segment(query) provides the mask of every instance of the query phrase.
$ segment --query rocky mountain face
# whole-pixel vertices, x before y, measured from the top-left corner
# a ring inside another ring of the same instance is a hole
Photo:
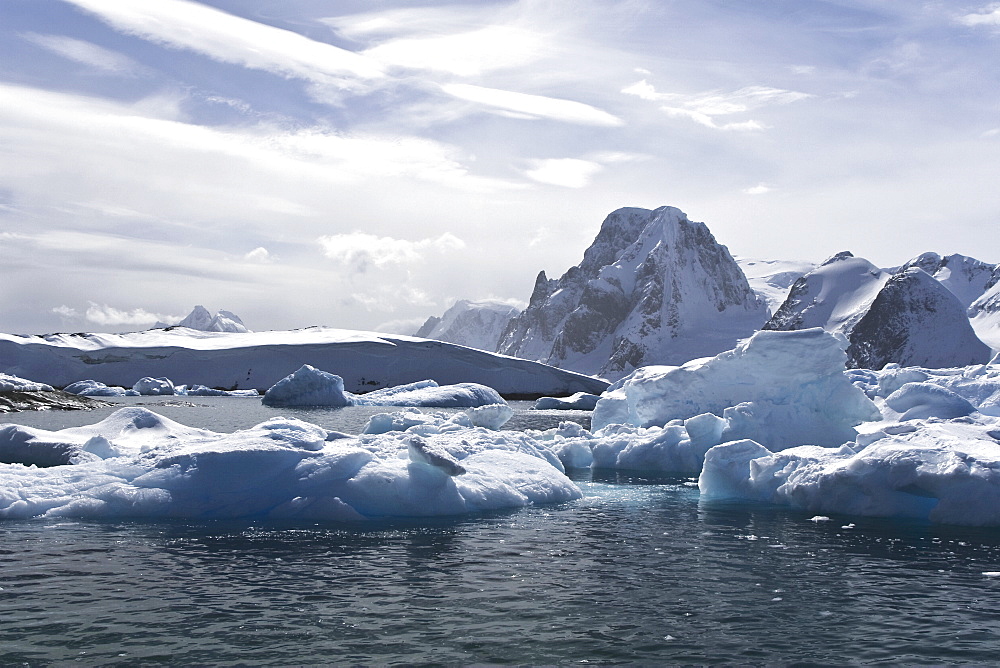
[[[581,262],[557,280],[549,280],[543,272],[539,274],[527,309],[509,323],[498,345],[497,352],[543,361],[556,366],[615,379],[640,366],[654,364],[679,364],[696,357],[712,355],[733,347],[738,339],[751,335],[767,318],[767,306],[750,287],[746,278],[726,248],[718,243],[703,223],[691,222],[683,212],[670,206],[652,210],[633,208],[619,209],[608,216]]]
[[[496,349],[497,343],[511,319],[519,314],[521,310],[508,303],[490,300],[478,301],[460,300],[445,312],[441,318],[431,316],[413,336],[438,340],[492,352]]]
[[[818,327],[843,334],[849,341],[848,355],[850,367],[880,369],[890,362],[906,366],[945,367],[984,363],[990,358],[989,347],[976,336],[957,291],[967,295],[974,292],[976,284],[986,284],[980,266],[990,266],[963,256],[941,257],[932,253],[922,255],[890,274],[845,251],[832,257],[794,283],[785,301],[765,325],[763,329],[790,330]],[[928,268],[951,281],[952,288],[928,274]],[[951,270],[943,271],[950,264]]]
[[[849,367],[879,369],[892,362],[905,366],[919,366],[931,368],[954,367],[988,363],[991,356],[991,348],[976,337],[963,305],[954,294],[922,269],[912,266],[896,273],[889,279],[859,320],[851,328],[848,347]]]

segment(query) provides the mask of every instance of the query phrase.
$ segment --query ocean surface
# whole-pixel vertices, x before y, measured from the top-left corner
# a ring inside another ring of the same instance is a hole
[[[840,517],[815,522],[806,514],[772,507],[699,503],[693,479],[587,473],[576,479],[586,495],[578,502],[473,517],[357,526],[239,522],[0,521],[0,664],[169,665],[426,664],[745,664],[814,663],[993,664],[1000,655],[1000,530],[934,526],[912,522]],[[153,406],[162,399],[131,399],[180,422],[226,432],[279,414],[251,399],[175,398],[173,406]],[[51,428],[94,422],[104,415],[89,413],[3,415],[0,420]],[[356,409],[314,410],[298,416],[340,431],[357,431],[368,418]],[[588,414],[546,415],[517,404],[520,425],[543,427],[568,417],[584,420]]]

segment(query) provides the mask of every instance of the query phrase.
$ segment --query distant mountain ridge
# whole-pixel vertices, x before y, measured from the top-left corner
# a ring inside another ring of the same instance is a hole
[[[177,327],[185,327],[199,331],[214,332],[245,333],[250,331],[244,324],[240,317],[230,311],[220,310],[214,315],[202,305],[196,305],[190,314],[174,325],[170,325],[160,322],[156,322],[156,328]]]
[[[520,313],[520,309],[508,303],[494,300],[483,300],[477,301],[459,300],[440,317],[431,316],[413,335],[417,337],[433,339],[493,352],[496,348],[497,342],[511,319]]]
[[[787,330],[817,327],[843,335],[849,341],[850,366],[880,368],[890,362],[942,367],[987,362],[992,348],[1000,350],[1000,266],[958,254],[923,253],[898,268],[883,269],[844,250],[820,264],[774,260],[735,260],[702,223],[695,223],[675,207],[648,209],[625,207],[608,214],[580,263],[553,280],[543,270],[537,275],[527,308],[511,318],[495,344],[495,351],[614,380],[643,365],[680,364],[693,358],[715,355],[758,329]],[[440,318],[430,318],[417,336],[447,329]],[[476,340],[487,350],[495,332],[482,326]],[[471,317],[460,331],[470,338],[480,326]],[[461,303],[460,312],[475,311],[474,303]]]

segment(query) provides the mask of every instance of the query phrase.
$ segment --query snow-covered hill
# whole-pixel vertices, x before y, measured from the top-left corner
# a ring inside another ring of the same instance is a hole
[[[784,302],[793,283],[807,273],[815,269],[817,265],[812,262],[768,259],[768,260],[735,257],[750,286],[760,297],[764,299],[770,311],[775,312]]]
[[[306,363],[342,376],[346,390],[357,393],[430,379],[443,385],[470,382],[486,385],[505,395],[564,396],[578,392],[601,393],[608,383],[590,377],[537,363],[441,342],[402,336],[323,328],[271,332],[239,333],[203,332],[180,327],[126,334],[60,334],[41,336],[0,335],[0,371],[61,387],[78,380],[93,379],[109,385],[130,386],[143,376],[167,377],[177,382],[233,389],[255,389],[263,391]]]
[[[967,308],[983,295],[985,291],[1000,281],[1000,264],[990,264],[965,255],[955,254],[944,256],[929,251],[909,261],[901,267],[900,271],[913,267],[921,268],[943,285],[958,298],[961,304]]]
[[[751,289],[745,276],[726,248],[718,243],[703,223],[691,222],[683,212],[670,206],[652,210],[625,207],[610,214],[580,264],[569,269],[559,280],[548,280],[543,271],[538,277],[527,309],[510,323],[497,348],[503,353],[544,361],[555,366],[616,378],[646,364],[675,364],[728,349],[760,327],[768,316],[767,303]]]
[[[487,300],[473,301],[460,299],[439,318],[430,317],[413,336],[448,342],[493,352],[500,338],[511,319],[520,313],[520,309],[506,302]]]
[[[832,257],[794,283],[784,303],[764,326],[765,330],[796,330],[817,327],[846,336],[850,341],[848,366],[880,369],[888,363],[934,367],[962,366],[987,362],[990,357],[989,347],[977,338],[966,314],[965,306],[951,290],[920,267],[921,261],[928,269],[941,270],[940,256],[928,253],[905,265],[892,275],[845,251]],[[976,272],[941,272],[943,277],[952,279],[953,288],[968,295],[974,290],[964,278]],[[951,267],[975,267],[977,262],[963,256],[951,256]]]

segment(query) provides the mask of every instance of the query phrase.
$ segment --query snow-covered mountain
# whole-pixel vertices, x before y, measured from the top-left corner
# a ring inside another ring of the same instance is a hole
[[[900,271],[915,267],[922,269],[942,284],[957,297],[964,307],[968,307],[979,298],[991,287],[1000,282],[1000,264],[989,264],[968,256],[957,254],[943,256],[929,251],[909,261],[901,267]]]
[[[773,313],[783,304],[792,285],[800,278],[817,267],[816,263],[812,262],[783,260],[766,260],[735,257],[751,288],[766,301],[769,310]]]
[[[751,335],[768,317],[767,303],[750,288],[746,278],[726,247],[718,244],[704,223],[691,222],[683,212],[670,206],[656,209],[624,208],[609,214],[581,262],[555,281],[540,272],[527,309],[511,321],[497,348],[502,353],[540,360],[556,366],[617,379],[639,366],[651,364],[678,364],[693,358],[712,355],[733,347],[738,339]]]
[[[202,305],[196,305],[189,315],[173,326],[180,327],[185,327],[199,331],[214,332],[245,333],[249,332],[239,316],[229,311],[221,310],[214,315]],[[168,325],[157,323],[157,327],[167,327]]]
[[[843,251],[831,257],[793,283],[784,301],[762,329],[785,331],[821,327],[827,331],[846,333],[861,316],[891,276],[863,258],[858,258],[848,251]]]
[[[487,300],[476,301],[460,300],[445,312],[441,318],[431,316],[413,336],[448,342],[488,351],[495,351],[500,338],[511,319],[520,313],[520,309],[506,302]]]
[[[764,326],[765,330],[795,330],[818,327],[845,335],[850,342],[848,366],[879,369],[892,362],[907,366],[941,367],[960,366],[988,362],[990,355],[989,347],[977,338],[967,316],[965,306],[954,293],[918,265],[922,258],[929,269],[941,270],[940,255],[926,254],[890,274],[845,251],[832,257],[794,283],[784,303]],[[968,272],[949,272],[946,276],[955,276],[954,285],[968,293]],[[974,267],[974,262],[953,261],[952,267]]]
[[[971,304],[968,310],[971,323],[978,337],[996,351],[1000,349],[1000,282],[993,285]]]

